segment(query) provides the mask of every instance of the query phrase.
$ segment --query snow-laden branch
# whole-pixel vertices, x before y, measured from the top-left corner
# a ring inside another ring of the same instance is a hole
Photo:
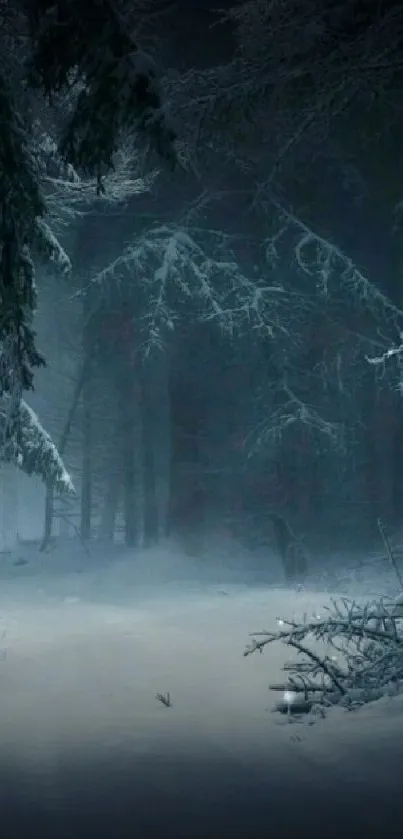
[[[35,226],[35,248],[40,257],[50,261],[58,272],[67,273],[71,270],[71,261],[60,240],[60,236],[68,226],[90,210],[95,211],[98,205],[101,211],[112,206],[123,205],[132,197],[150,191],[159,173],[155,171],[139,177],[139,161],[135,154],[131,153],[127,143],[123,145],[114,158],[114,168],[108,171],[102,181],[94,177],[81,177],[70,163],[66,163],[61,157],[56,143],[48,133],[41,130],[37,123],[33,141],[33,151],[38,162],[40,181],[46,201],[46,217],[37,218]]]
[[[285,433],[293,427],[304,426],[313,434],[325,435],[333,446],[341,446],[343,439],[343,429],[341,425],[335,422],[331,422],[322,417],[314,407],[298,397],[286,382],[280,389],[285,397],[280,407],[273,411],[261,421],[247,437],[243,444],[250,458],[261,449],[271,444],[278,444],[282,439]]]
[[[390,369],[391,363],[393,368],[393,361],[395,364],[395,372],[397,370],[397,378],[396,389],[401,395],[403,392],[403,379],[402,375],[403,365],[403,343],[396,346],[393,346],[379,355],[370,356],[366,353],[365,357],[366,361],[371,365],[376,368],[377,373],[383,378]],[[401,332],[400,337],[403,337]]]
[[[270,689],[284,693],[284,698],[277,710],[293,712],[292,706],[303,693],[306,711],[316,705],[327,706],[340,704],[352,708],[378,699],[386,693],[396,692],[403,687],[403,662],[402,599],[400,595],[395,602],[381,599],[362,606],[345,598],[338,602],[332,601],[331,607],[324,607],[324,616],[305,617],[301,622],[294,620],[278,620],[279,627],[278,631],[264,631],[252,633],[252,640],[245,650],[245,656],[264,649],[269,643],[280,642],[300,653],[298,660],[285,663],[284,669],[287,673],[287,681],[283,684],[270,685]]]
[[[268,207],[274,207],[278,215],[278,231],[268,238],[266,242],[267,256],[271,263],[280,257],[280,250],[279,246],[288,234],[292,236],[294,244],[293,254],[296,264],[300,270],[314,278],[319,292],[325,295],[331,292],[331,282],[336,286],[340,285],[348,290],[354,301],[358,302],[374,313],[381,312],[386,319],[395,321],[403,319],[403,310],[398,307],[375,285],[365,275],[356,265],[349,255],[335,244],[312,229],[304,220],[273,197],[268,201]]]
[[[1,452],[1,459],[15,463],[24,473],[37,475],[47,484],[53,485],[59,492],[74,493],[74,487],[70,476],[49,434],[45,431],[36,414],[25,401],[21,400],[13,422],[13,426],[10,435],[5,438]],[[9,422],[7,400],[3,400],[0,409],[0,429],[5,422]]]
[[[35,244],[40,255],[44,257],[54,265],[58,272],[63,273],[68,273],[71,269],[71,264],[70,259],[59,240],[50,228],[49,224],[42,219],[37,219],[36,228],[36,239]]]
[[[72,165],[64,160],[61,156],[55,140],[37,124],[34,146],[39,165],[50,221],[59,230],[84,214],[89,208],[93,209],[125,204],[131,197],[150,191],[158,175],[157,169],[140,176],[140,160],[128,141],[122,142],[118,152],[114,156],[112,169],[108,169],[100,182],[99,177],[84,177],[78,174]]]
[[[366,355],[366,359],[369,364],[376,365],[384,365],[392,358],[397,358],[399,361],[403,354],[403,344],[398,345],[400,346],[390,348],[381,355],[371,357]]]
[[[199,321],[215,321],[219,327],[229,333],[246,326],[272,336],[277,332],[288,333],[287,308],[290,293],[280,284],[268,284],[263,278],[251,279],[244,273],[223,236],[219,246],[212,247],[212,255],[185,229],[162,226],[150,230],[137,241],[127,247],[122,255],[92,278],[92,282],[107,290],[110,285],[124,281],[128,289],[132,283],[137,293],[142,295],[143,304],[141,317],[150,341],[158,341],[167,329],[172,330],[183,305],[196,308]]]

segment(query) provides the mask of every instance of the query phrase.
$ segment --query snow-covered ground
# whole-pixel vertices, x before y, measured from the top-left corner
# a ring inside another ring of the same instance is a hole
[[[322,837],[352,835],[378,836],[401,827],[403,816],[400,773],[403,750],[403,700],[397,696],[353,713],[337,709],[314,725],[291,723],[271,711],[277,698],[268,692],[268,682],[280,681],[285,648],[271,644],[262,655],[242,657],[249,631],[276,628],[276,618],[318,612],[329,599],[329,592],[318,590],[318,577],[306,591],[294,592],[252,579],[238,567],[225,571],[226,558],[207,569],[162,551],[108,561],[106,557],[54,553],[44,557],[26,549],[2,559],[0,577],[0,645],[4,651],[0,667],[0,797],[4,837],[36,837],[56,839],[90,837],[187,839],[213,837]],[[365,582],[373,594],[393,586],[389,577],[382,580],[376,574]],[[366,594],[364,583],[350,578],[350,594]],[[156,700],[156,693],[169,693],[173,704],[168,708]]]

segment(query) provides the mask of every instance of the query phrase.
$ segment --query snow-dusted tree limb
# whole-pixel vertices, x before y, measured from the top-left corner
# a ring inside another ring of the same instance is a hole
[[[47,484],[51,484],[60,492],[75,493],[72,481],[56,448],[49,435],[44,429],[35,413],[24,400],[21,400],[18,407],[18,412],[11,435],[7,436],[4,440],[0,455],[2,459],[16,464],[24,473],[37,475]],[[7,415],[7,400],[3,400],[0,407],[0,431]]]
[[[59,231],[85,213],[90,208],[95,209],[98,203],[101,207],[124,204],[131,197],[151,190],[158,176],[157,169],[140,176],[140,160],[128,139],[124,140],[113,158],[113,168],[106,172],[102,180],[102,187],[100,191],[98,179],[90,176],[85,177],[78,173],[71,164],[65,161],[60,153],[55,139],[37,123],[33,140],[34,151],[38,160],[50,223]]]
[[[114,169],[103,178],[101,192],[97,191],[97,185],[94,179],[88,178],[71,181],[60,178],[47,176],[43,179],[49,212],[57,221],[72,220],[83,214],[90,205],[96,208],[96,204],[113,205],[124,204],[130,197],[150,191],[158,175],[157,170],[141,177],[135,172],[134,157],[128,158],[121,152],[116,157],[116,163]]]
[[[320,434],[326,436],[335,447],[343,444],[343,428],[341,424],[326,420],[313,406],[299,398],[285,381],[279,390],[284,397],[281,406],[273,411],[257,425],[244,441],[244,447],[248,452],[248,456],[252,456],[262,448],[270,444],[279,442],[291,427],[304,425],[313,434]]]
[[[367,362],[372,365],[384,365],[391,359],[396,357],[399,361],[403,354],[403,343],[398,346],[389,349],[379,356],[366,356]]]
[[[279,630],[274,632],[265,631],[252,633],[252,640],[243,653],[247,656],[257,651],[262,652],[266,645],[277,641],[296,650],[303,658],[285,664],[283,669],[289,674],[285,684],[271,686],[271,690],[284,690],[289,696],[301,692],[314,703],[323,705],[342,704],[352,708],[380,698],[384,693],[400,690],[403,686],[403,631],[400,598],[395,602],[381,599],[361,605],[344,598],[339,601],[332,601],[331,607],[324,607],[325,615],[301,621],[279,620]]]
[[[133,292],[142,303],[138,319],[143,325],[145,343],[157,343],[166,332],[174,329],[176,319],[180,316],[182,305],[194,307],[198,320],[216,322],[219,327],[231,334],[235,329],[252,328],[272,336],[276,333],[288,333],[287,312],[290,292],[280,284],[265,282],[262,278],[250,279],[242,270],[224,237],[219,242],[211,243],[211,253],[185,229],[166,225],[153,228],[128,247],[120,257],[92,278],[92,283],[99,285],[103,292],[108,292],[108,287],[124,282],[129,294],[131,284],[136,283]]]
[[[103,178],[101,191],[97,179],[93,177],[82,177],[76,172],[71,164],[65,162],[60,154],[56,143],[47,132],[42,132],[37,124],[32,146],[38,163],[40,175],[40,182],[46,201],[46,218],[37,218],[34,230],[33,245],[36,255],[53,264],[55,271],[66,274],[71,270],[71,261],[62,244],[60,237],[68,226],[76,221],[90,210],[95,211],[98,204],[101,210],[113,205],[123,205],[130,197],[150,191],[158,175],[156,170],[139,177],[139,160],[126,142],[114,156],[114,167]]]
[[[295,213],[273,196],[267,198],[267,209],[274,208],[278,216],[278,229],[266,241],[267,254],[270,261],[281,256],[280,247],[287,234],[292,236],[294,247],[294,258],[299,269],[315,279],[320,292],[325,295],[331,291],[331,283],[345,287],[354,299],[374,312],[381,312],[383,316],[389,320],[400,321],[403,317],[403,310],[398,307],[375,285],[365,275],[357,266],[348,254],[331,241],[318,233]]]
[[[380,376],[382,378],[392,370],[392,374],[396,379],[394,385],[398,392],[403,393],[403,379],[402,375],[403,365],[403,344],[390,347],[382,353],[378,355],[365,355],[366,362],[371,365]],[[400,333],[400,338],[402,337],[402,333]]]
[[[47,222],[42,219],[37,219],[36,226],[34,244],[35,248],[39,254],[54,265],[56,270],[62,273],[69,273],[71,269],[71,264],[70,259],[59,240],[53,232]]]

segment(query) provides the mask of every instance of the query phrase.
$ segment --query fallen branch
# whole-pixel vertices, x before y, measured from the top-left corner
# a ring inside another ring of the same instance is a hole
[[[245,656],[264,649],[268,644],[279,641],[289,647],[293,647],[304,659],[285,663],[283,668],[288,674],[287,682],[268,686],[270,690],[284,692],[284,701],[276,706],[276,710],[282,710],[290,694],[303,694],[310,708],[341,704],[351,708],[373,701],[392,689],[399,690],[403,685],[403,642],[402,617],[396,612],[396,603],[380,600],[362,605],[344,598],[337,602],[333,600],[330,607],[325,607],[326,616],[302,621],[278,621],[282,628],[275,632],[265,631],[252,633],[252,641],[243,652]],[[337,652],[337,656],[329,656],[328,647]],[[321,652],[322,646],[326,644],[326,655]],[[294,703],[293,708],[298,710],[298,703]],[[343,664],[337,662],[339,657]]]

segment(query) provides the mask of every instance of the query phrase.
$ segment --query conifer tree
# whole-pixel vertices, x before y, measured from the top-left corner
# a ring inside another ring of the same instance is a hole
[[[57,452],[35,416],[22,399],[24,391],[32,389],[35,370],[46,362],[37,348],[33,320],[36,306],[35,259],[38,255],[51,259],[64,271],[69,269],[68,258],[46,220],[47,210],[33,138],[33,121],[29,106],[30,89],[52,104],[54,97],[68,95],[69,108],[59,148],[62,159],[86,174],[95,175],[101,189],[103,176],[111,169],[123,137],[134,142],[141,134],[160,156],[171,163],[175,163],[175,134],[165,115],[155,66],[132,39],[125,23],[125,4],[94,0],[83,3],[76,0],[22,0],[11,12],[8,3],[0,3],[0,41],[7,45],[7,56],[15,48],[16,74],[0,73],[0,111],[2,119],[0,138],[0,305],[2,315],[0,329],[0,442],[3,458],[14,458],[26,471],[41,474],[44,478],[68,488],[69,482]],[[27,35],[21,49],[21,30]]]

